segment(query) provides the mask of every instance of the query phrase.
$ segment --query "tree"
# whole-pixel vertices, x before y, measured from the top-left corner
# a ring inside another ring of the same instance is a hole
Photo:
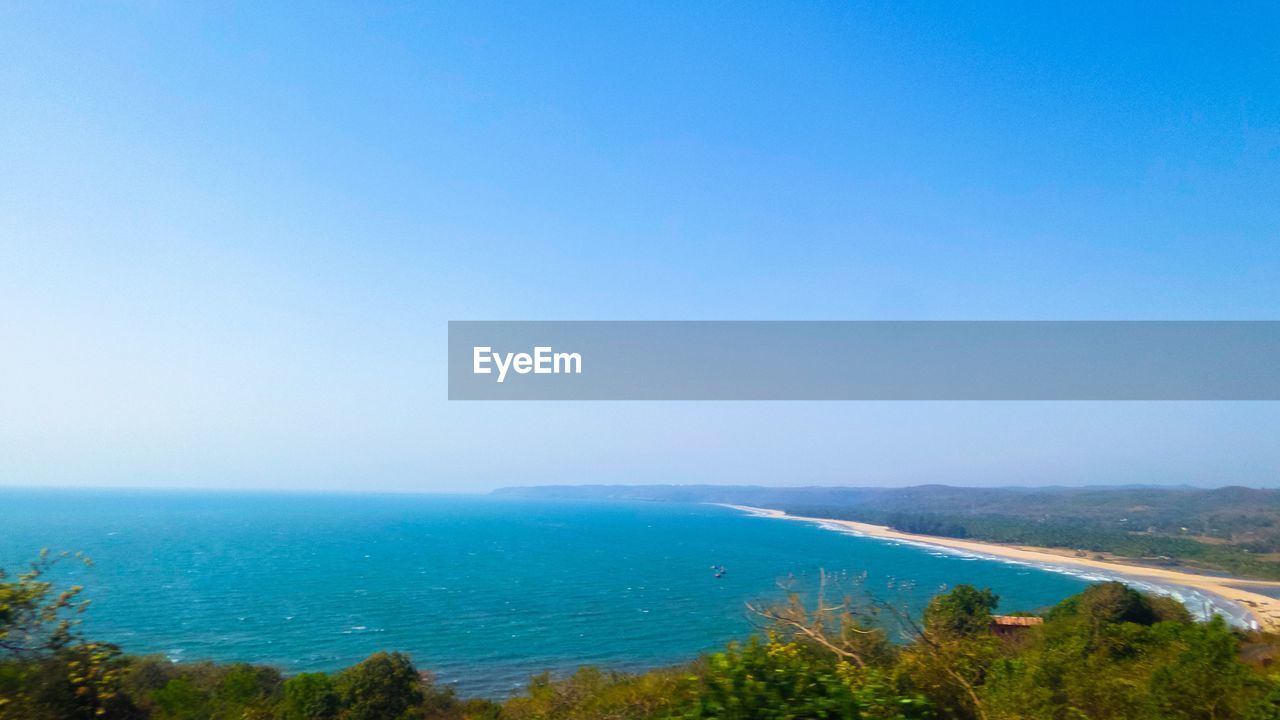
[[[1152,625],[1160,619],[1147,597],[1141,593],[1120,582],[1111,581],[1092,585],[1081,593],[1063,601],[1051,611],[1051,616],[1077,616],[1093,626],[1099,626],[1127,622],[1143,625]]]
[[[826,646],[798,641],[782,642],[773,636],[765,641],[755,637],[744,645],[732,644],[726,651],[710,656],[694,680],[696,690],[687,709],[676,716],[690,720],[761,720],[885,718],[899,720],[933,717],[928,704],[922,697],[900,694],[879,670],[859,667],[833,653]]]
[[[628,718],[670,718],[690,695],[683,673],[672,670],[658,670],[636,675],[625,673],[604,671],[591,667],[582,667],[565,679],[554,679],[546,673],[533,677],[524,696],[513,698],[505,703],[497,713],[479,706],[469,713],[463,707],[462,717],[473,718],[501,717],[505,720],[592,720]]]
[[[925,630],[939,637],[956,638],[974,637],[991,632],[992,612],[998,604],[999,598],[989,589],[980,590],[971,585],[963,584],[955,587],[951,592],[933,597],[924,613]]]
[[[109,644],[88,642],[79,633],[80,615],[87,609],[89,602],[78,598],[83,589],[78,585],[59,592],[46,577],[60,561],[74,558],[91,567],[91,561],[83,555],[66,553],[51,555],[46,548],[26,571],[14,576],[0,568],[0,719],[17,718],[32,720],[45,717],[65,719],[101,717],[110,713],[124,717],[132,712],[131,704],[118,692],[123,665],[118,648]]]
[[[968,584],[956,586],[951,592],[933,597],[923,614],[923,625],[916,624],[909,615],[901,615],[902,623],[911,630],[914,640],[902,654],[899,669],[906,685],[917,688],[947,716],[958,718],[976,718],[983,720],[989,716],[979,691],[986,678],[986,673],[997,657],[999,645],[991,631],[992,613],[998,603],[998,596],[988,589],[978,589]]]
[[[281,690],[282,680],[280,673],[273,668],[237,663],[222,670],[213,694],[222,715],[240,720],[257,713],[252,712],[274,703]]]
[[[407,656],[397,652],[379,652],[339,674],[336,681],[336,687],[343,707],[340,717],[344,720],[395,720],[408,717],[411,710],[420,705],[424,701],[423,681]]]
[[[340,706],[340,701],[335,685],[328,675],[321,673],[302,673],[286,681],[284,685],[284,713],[286,720],[329,720],[337,716]]]
[[[180,677],[169,681],[165,686],[153,693],[151,698],[158,720],[205,720],[214,716],[208,695],[200,689],[188,678]]]
[[[72,557],[68,552],[52,557],[47,549],[42,549],[36,561],[29,564],[29,569],[11,580],[8,572],[0,567],[0,659],[19,659],[51,654],[80,640],[75,631],[80,621],[76,616],[87,608],[88,601],[77,601],[83,587],[74,586],[55,595],[53,582],[43,579],[61,560]],[[91,561],[79,554],[75,554],[87,566],[91,566]]]
[[[1220,617],[1207,623],[1180,622],[1181,613],[1162,608],[1159,600],[1110,582],[1092,587],[1058,605],[1042,626],[1028,637],[1032,641],[1014,657],[1003,658],[994,664],[981,691],[993,719],[1048,720],[1083,717],[1093,720],[1210,720],[1279,718],[1277,699],[1269,694],[1277,686],[1240,661],[1237,637]]]
[[[772,631],[785,637],[820,646],[860,668],[864,668],[872,663],[885,660],[891,652],[886,632],[875,624],[882,615],[898,616],[893,607],[864,592],[861,601],[857,601],[850,595],[844,596],[841,602],[833,604],[827,600],[829,578],[824,569],[820,573],[818,586],[811,609],[800,593],[792,591],[790,579],[779,586],[787,590],[787,602],[766,606],[748,603],[747,610],[769,622]],[[859,589],[863,578],[859,578],[856,583]]]
[[[1215,616],[1210,622],[1193,624],[1157,631],[1157,637],[1170,647],[1173,655],[1154,670],[1150,682],[1150,693],[1159,705],[1161,716],[1170,720],[1211,720],[1230,717],[1245,717],[1251,708],[1258,707],[1269,689],[1268,684],[1248,667],[1238,661],[1239,643],[1220,616]]]

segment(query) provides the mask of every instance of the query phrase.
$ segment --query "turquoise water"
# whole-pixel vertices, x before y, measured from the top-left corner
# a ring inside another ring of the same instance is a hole
[[[66,567],[94,602],[86,622],[92,637],[118,643],[131,653],[161,653],[177,660],[215,659],[275,664],[287,672],[338,669],[381,649],[406,650],[419,665],[470,694],[500,695],[523,685],[531,673],[593,664],[630,669],[676,664],[752,631],[743,602],[778,596],[777,581],[793,575],[801,586],[813,586],[820,569],[848,575],[867,574],[867,589],[918,606],[942,586],[962,582],[992,587],[1001,597],[1002,611],[1034,610],[1081,590],[1086,581],[1033,568],[957,556],[834,532],[814,525],[753,517],[720,507],[671,504],[600,504],[418,495],[332,495],[189,492],[0,490],[0,563],[11,569],[43,547],[86,551],[97,563],[90,569]],[[728,569],[723,578],[714,578],[713,564]]]

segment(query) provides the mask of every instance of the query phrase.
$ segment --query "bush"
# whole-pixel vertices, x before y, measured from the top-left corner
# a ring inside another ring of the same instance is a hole
[[[334,682],[325,673],[304,673],[291,678],[284,683],[283,713],[285,720],[329,720],[337,716],[341,704]]]
[[[907,719],[932,717],[928,705],[920,696],[900,696],[877,670],[859,668],[820,649],[797,642],[782,643],[772,638],[766,641],[754,638],[744,645],[732,645],[724,652],[709,656],[701,672],[692,679],[694,689],[691,702],[678,716],[686,719],[755,720],[865,718]]]
[[[379,652],[337,675],[336,687],[343,708],[341,716],[344,720],[396,720],[409,717],[410,711],[420,705],[425,699],[422,679],[406,655],[399,653]]]

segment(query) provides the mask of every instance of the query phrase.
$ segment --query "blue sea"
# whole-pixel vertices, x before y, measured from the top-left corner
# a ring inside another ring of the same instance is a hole
[[[790,577],[798,589],[814,588],[821,569],[851,582],[864,574],[866,589],[918,609],[937,590],[961,582],[991,587],[1001,596],[1001,611],[1036,610],[1081,590],[1087,581],[1059,573],[834,532],[816,525],[756,517],[716,506],[645,503],[604,504],[453,496],[0,489],[0,563],[12,570],[44,548],[87,552],[95,567],[63,566],[61,578],[82,585],[93,602],[85,621],[91,637],[117,643],[130,653],[159,653],[179,662],[206,659],[274,664],[286,672],[339,669],[383,648],[406,651],[418,665],[467,694],[502,696],[524,685],[534,672],[564,672],[584,663],[633,670],[680,663],[753,631],[744,603],[782,597],[777,583]]]

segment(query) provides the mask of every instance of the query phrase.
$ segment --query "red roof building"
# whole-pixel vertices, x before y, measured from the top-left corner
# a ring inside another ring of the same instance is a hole
[[[996,635],[1002,637],[1013,637],[1025,631],[1026,628],[1043,624],[1043,618],[1031,616],[992,616],[992,632]]]

